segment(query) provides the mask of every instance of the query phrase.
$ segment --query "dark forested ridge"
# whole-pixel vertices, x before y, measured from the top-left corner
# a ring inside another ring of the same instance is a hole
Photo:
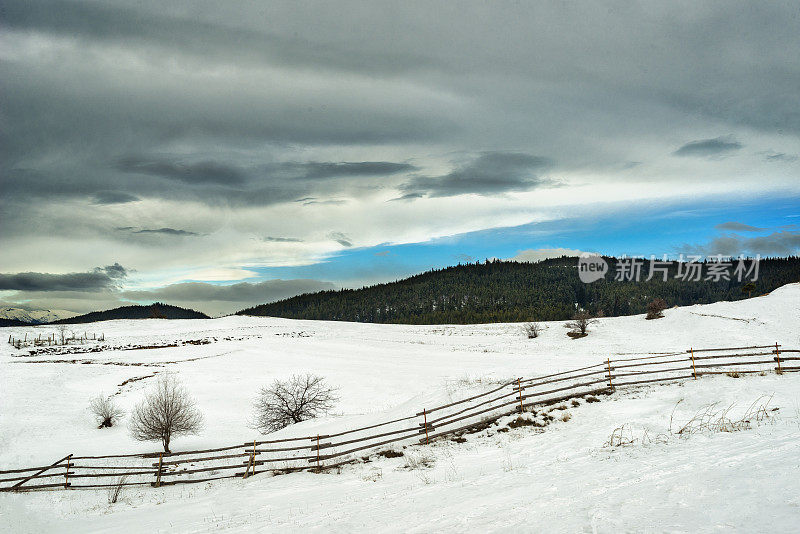
[[[661,273],[656,271],[652,280],[645,281],[649,273],[649,260],[642,263],[640,281],[615,281],[618,259],[606,257],[610,269],[605,278],[589,284],[579,281],[576,258],[563,257],[535,263],[500,261],[462,265],[427,272],[399,281],[353,290],[326,291],[302,295],[240,311],[239,315],[271,316],[288,318],[386,323],[427,324],[509,322],[536,320],[563,320],[571,318],[578,306],[593,313],[615,316],[645,313],[647,303],[655,298],[663,298],[670,307],[749,298],[743,287],[748,279],[739,280],[733,275],[736,264],[730,269],[731,279],[687,281],[675,277],[686,265],[671,261],[667,267],[668,277],[665,282]],[[758,296],[789,283],[800,281],[800,257],[761,259],[758,276],[750,295]],[[707,264],[703,263],[702,275],[705,279]]]
[[[153,318],[176,319],[206,319],[210,318],[206,314],[193,310],[161,303],[156,303],[146,306],[137,305],[125,306],[109,310],[95,312],[56,321],[49,324],[67,324],[86,323],[109,320],[120,319],[142,319]]]
[[[0,327],[15,326],[30,326],[31,323],[28,323],[14,319],[0,318]]]

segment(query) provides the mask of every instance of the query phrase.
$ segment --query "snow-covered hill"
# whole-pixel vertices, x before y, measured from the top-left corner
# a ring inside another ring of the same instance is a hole
[[[341,473],[268,476],[182,487],[130,489],[122,502],[109,507],[104,492],[84,491],[0,495],[0,514],[13,531],[269,531],[538,531],[561,532],[676,531],[793,531],[800,519],[800,373],[733,379],[725,376],[618,392],[598,403],[567,407],[571,417],[535,433],[530,427],[470,435],[465,443],[446,441],[432,446],[408,447],[401,458],[372,458],[370,462],[347,467]],[[288,427],[281,435],[320,433],[369,424],[484,389],[493,381],[513,376],[534,376],[596,363],[612,355],[775,343],[800,349],[800,284],[791,284],[761,298],[666,310],[664,319],[648,321],[641,316],[602,319],[585,339],[570,340],[561,323],[548,323],[540,339],[528,340],[517,324],[418,326],[339,323],[244,317],[197,320],[112,321],[76,326],[81,332],[105,334],[105,343],[90,342],[69,350],[103,346],[100,352],[28,355],[30,350],[0,344],[0,468],[48,464],[67,454],[107,454],[153,451],[156,446],[132,441],[124,425],[99,431],[86,410],[89,398],[103,390],[129,411],[160,372],[175,371],[193,394],[207,421],[202,435],[176,439],[174,450],[214,447],[254,440],[259,435],[248,427],[251,403],[259,387],[297,372],[314,372],[341,389],[336,415]],[[735,404],[731,416],[743,412],[752,401],[770,395],[770,418],[748,430],[732,433],[702,433],[684,438],[669,433],[670,420],[686,421],[706,403]],[[605,446],[615,428],[627,423],[635,443],[624,447]],[[3,328],[4,335],[48,335],[54,327]]]
[[[35,309],[31,310],[15,307],[2,307],[0,310],[0,318],[11,319],[33,324],[47,323],[61,319],[72,317],[78,314],[64,310],[53,310]]]

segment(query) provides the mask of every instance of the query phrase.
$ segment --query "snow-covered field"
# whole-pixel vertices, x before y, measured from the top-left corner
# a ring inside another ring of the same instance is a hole
[[[13,532],[168,531],[208,532],[225,529],[244,531],[454,531],[477,530],[582,532],[653,531],[796,531],[800,522],[800,375],[723,377],[622,391],[597,403],[569,407],[570,421],[556,421],[539,433],[528,426],[499,433],[492,429],[469,436],[465,443],[444,442],[405,449],[403,458],[379,458],[329,474],[304,473],[172,487],[129,489],[118,504],[109,505],[103,490],[0,494],[0,523]],[[420,410],[486,387],[488,381],[516,376],[530,377],[592,364],[614,355],[775,343],[800,349],[800,284],[791,284],[766,296],[739,302],[669,309],[662,320],[646,321],[643,316],[602,319],[585,339],[571,340],[560,323],[549,323],[540,339],[527,340],[516,324],[452,326],[373,325],[240,317],[184,321],[144,320],[75,325],[76,332],[104,333],[106,350],[76,354],[25,356],[31,348],[15,350],[4,338],[53,333],[54,327],[3,328],[0,357],[0,469],[50,463],[68,454],[110,454],[155,451],[156,445],[132,441],[124,425],[99,431],[87,410],[88,400],[103,390],[129,411],[160,372],[175,371],[193,394],[207,421],[202,435],[175,439],[172,450],[222,446],[253,440],[259,435],[248,426],[252,400],[260,386],[298,372],[314,372],[340,388],[341,400],[334,415],[285,429],[282,434],[309,434],[359,426]],[[736,404],[731,414],[743,413],[752,401],[771,394],[771,418],[747,431],[678,437],[669,433],[670,418],[678,400],[673,421],[684,422],[706,403]],[[635,443],[620,448],[605,445],[614,429],[626,423]],[[180,346],[129,350],[124,347],[176,344]],[[209,340],[207,344],[181,344],[191,340]]]

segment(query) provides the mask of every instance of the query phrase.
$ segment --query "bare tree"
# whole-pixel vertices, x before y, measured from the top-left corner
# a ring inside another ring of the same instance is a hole
[[[646,319],[655,319],[663,317],[662,313],[668,306],[665,300],[660,298],[656,298],[647,305],[647,314]]]
[[[116,405],[110,398],[105,396],[102,393],[91,400],[89,409],[96,417],[99,425],[98,428],[111,427],[124,415],[124,411],[116,406]]]
[[[537,322],[528,322],[523,327],[523,331],[529,339],[537,338],[542,330],[542,325]]]
[[[336,393],[337,389],[326,385],[324,378],[310,374],[296,375],[285,381],[275,380],[269,387],[262,387],[254,404],[254,419],[253,426],[263,433],[272,432],[293,424],[325,414],[334,406],[339,399]]]
[[[588,311],[580,310],[573,316],[573,320],[565,324],[565,327],[571,329],[570,333],[582,336],[588,335],[587,330],[589,325],[597,322],[597,319],[592,316]]]
[[[202,429],[203,421],[202,415],[197,409],[193,400],[186,389],[174,375],[168,373],[161,376],[156,385],[134,409],[131,415],[130,426],[130,431],[133,438],[140,441],[161,441],[165,452],[170,453],[169,447],[172,436],[196,434]]]

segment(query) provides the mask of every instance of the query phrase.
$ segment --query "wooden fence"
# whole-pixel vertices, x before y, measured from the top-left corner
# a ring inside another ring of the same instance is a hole
[[[296,471],[325,469],[352,462],[390,444],[426,444],[441,437],[461,433],[487,424],[503,416],[577,397],[611,393],[617,388],[651,383],[693,379],[706,375],[755,373],[800,371],[800,349],[787,350],[776,345],[687,350],[679,352],[610,359],[594,365],[534,378],[517,378],[482,393],[440,406],[427,408],[406,417],[331,434],[261,440],[211,449],[175,452],[98,456],[78,456],[70,454],[49,465],[0,471],[0,491],[23,491],[51,489],[76,489],[150,485],[155,487],[230,478],[247,478],[263,472],[278,474]]]

